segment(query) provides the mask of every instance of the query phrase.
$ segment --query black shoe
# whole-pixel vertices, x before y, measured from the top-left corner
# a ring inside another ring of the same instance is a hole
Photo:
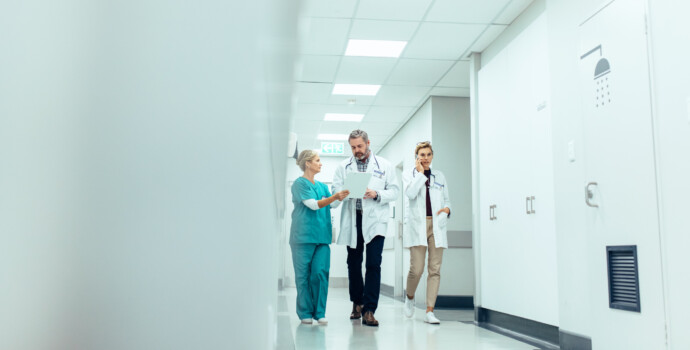
[[[353,307],[352,312],[350,316],[350,319],[359,319],[362,317],[362,313],[361,313],[363,306],[364,305],[358,305],[355,303],[353,303]]]

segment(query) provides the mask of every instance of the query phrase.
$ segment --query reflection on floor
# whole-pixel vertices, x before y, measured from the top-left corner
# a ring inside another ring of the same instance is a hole
[[[430,325],[423,322],[424,310],[418,308],[414,317],[409,319],[403,315],[403,302],[381,295],[376,316],[380,323],[379,327],[362,326],[360,320],[350,321],[349,316],[352,305],[349,300],[347,288],[330,288],[329,292],[326,316],[330,322],[327,326],[311,325],[302,325],[295,312],[296,289],[288,288],[280,293],[278,325],[278,348],[291,350],[332,349],[364,350],[369,349],[385,350],[390,349],[422,349],[426,350],[441,349],[480,349],[484,350],[505,349],[517,350],[524,349],[533,350],[535,347],[476,326],[470,323],[473,319],[473,310],[437,310],[436,315],[443,322],[439,325]]]

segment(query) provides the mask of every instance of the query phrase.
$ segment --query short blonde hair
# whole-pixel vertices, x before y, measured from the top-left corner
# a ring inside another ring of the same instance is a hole
[[[430,149],[432,154],[433,154],[433,149],[430,142],[429,141],[426,141],[418,143],[415,149],[415,155],[418,155],[418,153],[421,149],[425,148],[429,148]]]
[[[303,150],[299,155],[296,161],[296,163],[300,168],[304,172],[306,168],[306,162],[311,161],[318,155],[315,151],[308,149],[307,150]]]

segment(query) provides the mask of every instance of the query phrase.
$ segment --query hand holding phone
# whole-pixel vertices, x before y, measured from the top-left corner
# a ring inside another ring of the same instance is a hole
[[[417,154],[415,157],[416,160],[415,165],[416,170],[420,173],[422,173],[424,172],[424,168],[421,163],[421,158],[420,160]]]

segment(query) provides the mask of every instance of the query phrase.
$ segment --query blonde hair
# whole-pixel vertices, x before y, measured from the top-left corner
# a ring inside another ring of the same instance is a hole
[[[418,143],[415,149],[415,155],[418,155],[418,153],[421,149],[425,148],[429,148],[430,149],[432,154],[433,154],[433,149],[430,142],[429,141],[426,141]]]
[[[303,150],[299,155],[296,161],[296,163],[300,168],[304,172],[306,168],[306,162],[311,161],[318,155],[315,151],[308,149],[307,150]]]

